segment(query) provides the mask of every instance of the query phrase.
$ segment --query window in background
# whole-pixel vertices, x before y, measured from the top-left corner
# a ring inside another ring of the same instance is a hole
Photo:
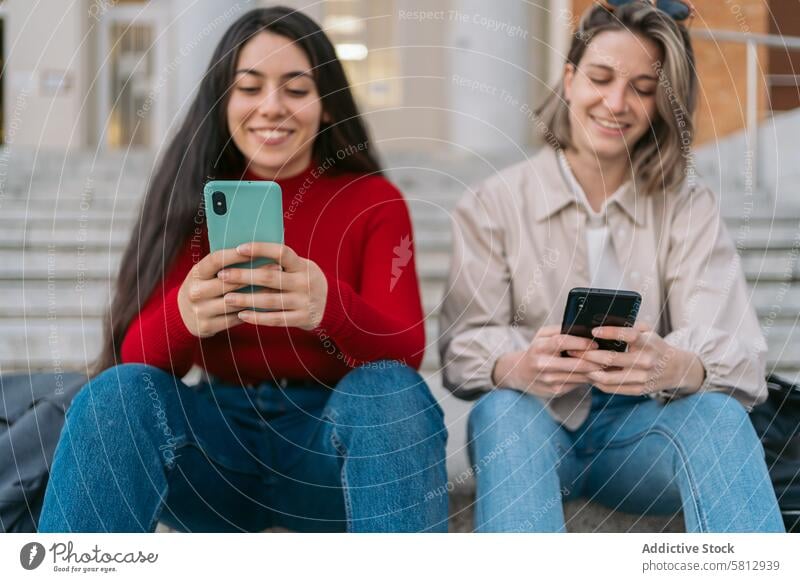
[[[367,110],[398,106],[402,100],[402,89],[397,51],[394,46],[396,18],[394,0],[327,0],[324,5],[324,14],[322,25],[336,47],[337,53],[342,62],[360,107]]]
[[[169,39],[162,29],[168,20],[170,0],[117,0],[103,4],[102,10],[96,14],[97,38],[96,52],[97,66],[97,127],[100,132],[99,143],[113,149],[124,149],[130,147],[154,147],[161,141],[166,125],[166,100],[155,85],[159,72],[164,70]]]
[[[151,48],[153,40],[153,32],[149,24],[137,24],[122,22],[113,22],[109,28],[110,64],[110,111],[107,130],[107,144],[113,148],[151,145],[150,124],[150,109],[147,105],[153,71],[153,54]]]

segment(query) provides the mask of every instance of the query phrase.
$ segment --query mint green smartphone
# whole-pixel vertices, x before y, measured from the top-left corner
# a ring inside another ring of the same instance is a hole
[[[277,183],[269,181],[209,181],[204,188],[205,213],[208,230],[209,243],[211,252],[222,249],[235,249],[240,243],[261,242],[283,243],[284,239],[282,200],[281,188]],[[234,267],[252,268],[275,261],[264,258],[257,258],[247,262],[230,266]],[[262,288],[257,286],[248,286],[239,292],[251,292]]]

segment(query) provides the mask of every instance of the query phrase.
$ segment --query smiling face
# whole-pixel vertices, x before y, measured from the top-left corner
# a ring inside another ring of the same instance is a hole
[[[234,83],[226,109],[228,128],[233,141],[255,173],[267,179],[292,176],[301,172],[311,163],[314,141],[324,118],[321,102],[306,53],[290,39],[268,32],[261,32],[246,43],[239,52]]]
[[[658,85],[657,64],[661,58],[660,49],[654,41],[627,31],[615,30],[600,33],[592,39],[576,68],[570,64],[566,66],[564,80],[564,94],[568,103],[572,145],[580,152],[589,154],[605,162],[629,163],[631,153],[636,143],[649,129],[657,113],[656,94]]]

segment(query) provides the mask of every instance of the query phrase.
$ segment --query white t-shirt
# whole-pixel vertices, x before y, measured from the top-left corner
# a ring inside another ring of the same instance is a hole
[[[565,179],[570,186],[577,199],[585,208],[587,212],[586,234],[587,252],[590,280],[589,286],[594,288],[617,289],[625,289],[623,272],[614,249],[613,242],[609,234],[606,212],[607,205],[614,200],[624,188],[624,184],[608,198],[604,202],[600,212],[595,212],[589,203],[585,193],[575,177],[563,151],[558,151],[558,158],[560,167]]]

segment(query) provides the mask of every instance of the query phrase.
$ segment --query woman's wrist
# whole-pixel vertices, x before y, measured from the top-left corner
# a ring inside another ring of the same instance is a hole
[[[508,387],[517,388],[516,376],[515,372],[519,369],[519,364],[521,357],[526,353],[523,351],[509,352],[502,355],[497,359],[493,368],[491,378],[493,387]]]
[[[705,381],[706,371],[698,355],[690,351],[680,350],[679,356],[676,360],[676,368],[673,374],[674,381],[672,382],[670,388],[680,389],[693,393],[698,391]]]

